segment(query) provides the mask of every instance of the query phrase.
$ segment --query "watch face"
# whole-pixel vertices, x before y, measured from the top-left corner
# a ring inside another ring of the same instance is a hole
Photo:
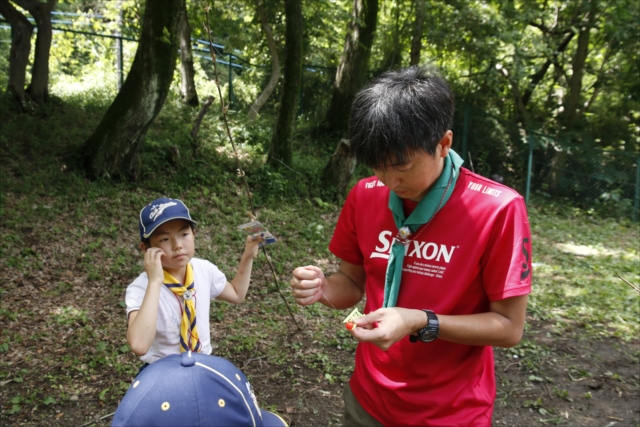
[[[434,341],[437,337],[438,336],[436,333],[432,332],[426,332],[420,336],[420,340],[424,342],[429,342]]]

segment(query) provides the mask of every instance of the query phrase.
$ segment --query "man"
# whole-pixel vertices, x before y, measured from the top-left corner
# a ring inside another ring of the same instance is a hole
[[[297,303],[304,306],[317,302],[339,309],[350,308],[366,297],[364,316],[358,319],[351,333],[358,341],[354,373],[344,392],[346,425],[490,426],[496,390],[492,346],[512,347],[522,338],[528,294],[531,290],[531,238],[524,199],[513,190],[462,168],[462,160],[452,149],[453,96],[446,82],[433,70],[413,67],[383,74],[361,90],[354,101],[350,119],[350,137],[357,159],[373,169],[375,176],[361,180],[349,193],[328,248],[340,259],[338,272],[325,276],[317,266],[296,267],[290,284]]]

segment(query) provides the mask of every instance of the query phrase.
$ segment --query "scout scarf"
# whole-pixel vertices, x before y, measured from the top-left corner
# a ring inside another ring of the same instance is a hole
[[[422,231],[447,201],[452,193],[459,174],[459,169],[463,162],[462,158],[451,149],[444,162],[443,171],[431,190],[423,197],[409,217],[405,219],[402,199],[390,190],[388,206],[392,212],[398,233],[394,240],[388,260],[385,282],[383,307],[395,307],[397,301],[400,285],[404,258],[409,239],[411,235]]]
[[[196,324],[195,295],[193,273],[192,265],[189,263],[186,268],[185,281],[185,287],[168,272],[164,271],[164,283],[177,297],[181,297],[184,301],[184,310],[181,306],[182,317],[180,331],[180,352],[190,351],[200,352],[202,348],[199,338]]]

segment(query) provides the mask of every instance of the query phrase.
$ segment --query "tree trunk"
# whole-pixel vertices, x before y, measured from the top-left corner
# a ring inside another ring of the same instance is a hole
[[[194,79],[195,74],[193,61],[191,37],[186,7],[186,2],[183,2],[183,6],[180,11],[178,29],[180,49],[180,61],[181,83],[180,89],[181,95],[181,99],[183,103],[194,107],[199,105],[199,102]]]
[[[413,22],[412,36],[410,58],[410,66],[418,65],[420,62],[422,43],[422,39],[424,31],[425,9],[426,9],[425,0],[416,0],[415,18]]]
[[[120,177],[137,179],[139,171],[138,158],[138,148],[152,122],[161,110],[170,88],[176,63],[178,47],[178,27],[180,11],[184,6],[184,0],[153,0],[153,8],[149,2],[144,11],[140,40],[131,69],[120,91],[107,111],[98,127],[81,148],[85,168],[92,177]]]
[[[326,118],[326,124],[330,132],[337,134],[341,137],[346,136],[348,129],[348,123],[351,106],[357,92],[366,82],[371,48],[375,34],[377,22],[378,0],[354,0],[353,18],[349,25],[345,43],[336,76],[335,84],[330,104]]]
[[[260,0],[255,0],[256,8],[266,40],[268,44],[271,60],[271,76],[269,82],[262,92],[254,102],[249,111],[248,115],[248,119],[252,121],[255,120],[261,108],[266,102],[277,85],[280,75],[280,68],[276,42],[275,41],[272,30],[268,22],[264,6]]]
[[[31,82],[27,89],[27,93],[33,101],[39,104],[43,102],[47,102],[49,98],[48,86],[49,80],[49,60],[52,35],[51,12],[55,6],[57,0],[47,0],[45,4],[37,0],[13,0],[16,4],[25,9],[34,17],[37,27],[37,34],[34,61]]]
[[[589,49],[589,38],[592,27],[593,28],[597,5],[596,0],[589,1],[589,9],[585,18],[585,22],[581,27],[578,35],[577,48],[572,63],[572,74],[568,84],[568,95],[564,104],[564,111],[562,117],[563,124],[566,131],[571,131],[576,119],[580,116],[581,102],[583,98],[582,87],[585,65]]]
[[[31,45],[30,39],[33,32],[33,26],[23,14],[16,10],[8,0],[0,0],[0,12],[11,25],[11,44],[9,62],[9,76],[8,80],[7,91],[22,109],[25,99],[26,69],[28,65]]]
[[[402,59],[401,55],[402,49],[400,45],[400,35],[401,31],[400,20],[400,8],[402,4],[398,4],[398,2],[394,2],[392,7],[394,12],[394,22],[392,32],[390,36],[391,41],[382,45],[386,45],[384,57],[382,61],[381,68],[384,70],[389,70],[397,68],[400,64]]]
[[[297,112],[302,70],[303,26],[302,7],[301,0],[285,0],[285,12],[286,20],[285,41],[286,55],[284,67],[284,79],[283,88],[269,154],[269,160],[273,165],[277,166],[281,163],[287,166],[292,165],[292,144],[291,137]]]
[[[323,187],[328,189],[331,188],[335,189],[334,195],[337,196],[345,194],[350,180],[356,165],[356,160],[351,147],[350,140],[346,139],[341,139],[334,153],[331,157],[323,172],[322,181]]]
[[[326,120],[328,131],[341,137],[335,152],[323,170],[323,182],[334,185],[327,187],[335,189],[335,196],[343,196],[355,166],[355,156],[350,145],[345,143],[342,137],[347,136],[351,106],[358,90],[362,88],[366,80],[371,48],[375,34],[377,22],[378,0],[354,0],[353,19],[350,23],[342,55],[336,76],[336,81]]]

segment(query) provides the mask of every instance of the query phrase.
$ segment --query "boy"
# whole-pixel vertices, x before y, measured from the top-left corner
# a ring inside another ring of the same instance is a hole
[[[195,225],[186,206],[179,199],[159,198],[146,206],[140,211],[139,224],[141,242],[139,246],[144,253],[145,271],[128,286],[125,297],[128,317],[127,342],[132,350],[146,365],[166,356],[187,351],[211,354],[209,319],[210,300],[215,298],[235,304],[241,303],[245,298],[249,285],[253,260],[257,255],[261,236],[248,236],[236,274],[232,281],[228,282],[224,274],[211,262],[194,257],[195,249]]]

